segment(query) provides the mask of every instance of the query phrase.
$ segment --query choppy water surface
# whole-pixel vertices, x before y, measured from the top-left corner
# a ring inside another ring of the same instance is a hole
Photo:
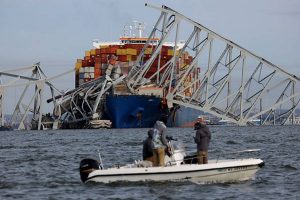
[[[213,184],[199,185],[189,182],[134,183],[90,184],[81,183],[78,169],[80,160],[88,157],[97,159],[97,149],[101,151],[105,168],[118,163],[124,164],[141,158],[142,141],[146,138],[147,129],[121,129],[99,130],[70,130],[48,131],[28,131],[0,132],[1,136],[0,145],[0,199],[136,199],[259,199],[300,199],[300,126],[278,126],[276,127],[210,127],[212,134],[211,151],[210,156],[214,157],[217,152],[229,152],[240,150],[257,148],[261,149],[260,157],[266,162],[266,166],[257,173],[255,179],[245,182],[225,184]],[[194,151],[196,147],[192,139],[195,131],[189,128],[183,129],[169,128],[167,134],[183,141],[188,152]]]

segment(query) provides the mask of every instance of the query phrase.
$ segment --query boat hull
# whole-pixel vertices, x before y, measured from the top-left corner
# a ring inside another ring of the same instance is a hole
[[[263,161],[259,159],[245,159],[241,160],[237,160],[233,161],[229,160],[225,161],[211,162],[205,165],[191,164],[178,165],[162,167],[145,167],[147,168],[130,167],[112,168],[100,170],[96,170],[90,173],[88,177],[86,182],[98,182],[107,183],[119,181],[137,182],[138,181],[183,181],[187,180],[199,183],[233,182],[240,181],[249,180],[258,170],[263,165]]]

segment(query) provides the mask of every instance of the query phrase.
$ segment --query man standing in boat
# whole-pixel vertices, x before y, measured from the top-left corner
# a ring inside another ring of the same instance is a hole
[[[160,119],[161,120],[156,121],[153,131],[153,156],[154,166],[163,166],[165,165],[164,161],[165,155],[165,148],[167,147],[166,130],[167,117],[166,115],[162,115]]]
[[[194,128],[196,131],[196,135],[194,138],[194,140],[197,145],[197,154],[198,164],[207,164],[208,162],[208,149],[211,138],[211,133],[209,129],[204,123],[204,122],[203,118],[198,118],[198,120],[195,124]]]

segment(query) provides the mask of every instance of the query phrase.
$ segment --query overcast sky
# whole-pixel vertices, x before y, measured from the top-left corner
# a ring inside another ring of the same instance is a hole
[[[160,6],[164,4],[172,8],[249,50],[294,74],[300,77],[300,63],[299,59],[300,47],[300,1],[296,0],[208,0],[152,0],[146,1],[140,0],[20,0],[0,0],[0,70],[31,65],[36,62],[40,62],[46,73],[52,76],[72,68],[77,58],[83,58],[85,50],[92,48],[92,39],[98,39],[102,41],[116,41],[122,34],[124,25],[129,25],[134,19],[148,24],[146,29],[150,32],[159,15],[158,11],[144,6],[145,2]],[[74,87],[74,74],[71,74],[56,84],[63,89]]]

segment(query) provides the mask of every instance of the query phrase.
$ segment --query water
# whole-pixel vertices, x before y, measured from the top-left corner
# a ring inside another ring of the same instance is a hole
[[[253,180],[236,183],[198,185],[190,182],[126,183],[98,184],[100,183],[85,184],[81,183],[78,169],[80,160],[88,157],[98,159],[97,148],[101,151],[104,162],[104,168],[118,163],[123,164],[141,158],[142,141],[146,138],[147,129],[122,129],[100,130],[70,130],[48,131],[29,131],[1,132],[0,149],[0,157],[1,161],[0,168],[0,199],[136,199],[252,199],[300,199],[300,130],[300,126],[278,126],[276,127],[210,127],[212,133],[211,152],[209,156],[213,157],[215,152],[228,152],[240,150],[257,148],[261,149],[260,157],[265,161],[266,166],[259,171]],[[168,134],[183,141],[188,152],[194,151],[196,147],[192,139],[195,131],[189,128],[183,129],[169,128]]]

